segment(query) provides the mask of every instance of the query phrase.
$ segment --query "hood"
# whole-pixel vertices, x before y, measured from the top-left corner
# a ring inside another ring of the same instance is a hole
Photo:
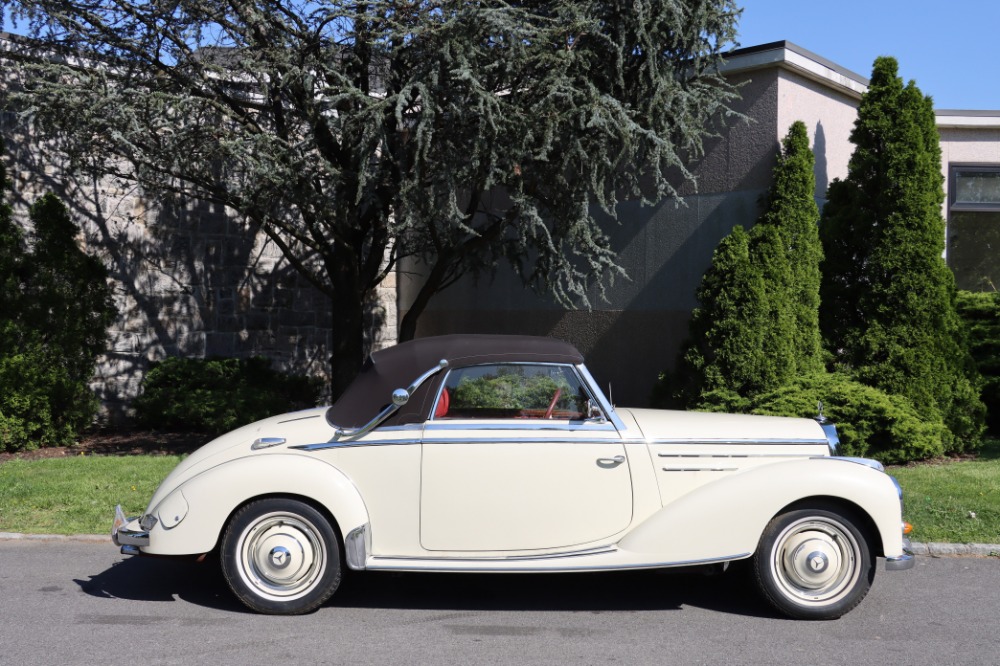
[[[208,469],[235,459],[252,455],[264,455],[275,452],[287,452],[288,445],[316,443],[329,440],[334,432],[324,418],[328,407],[320,407],[297,412],[282,414],[249,424],[220,436],[201,447],[182,460],[162,482],[152,497],[147,508],[147,514],[171,492],[186,481]],[[286,440],[285,444],[255,451],[251,449],[252,442],[263,437],[279,437]]]
[[[787,442],[828,443],[820,424],[811,419],[735,414],[645,409],[617,409],[618,414],[629,428],[634,423],[645,440],[693,441],[706,442]]]

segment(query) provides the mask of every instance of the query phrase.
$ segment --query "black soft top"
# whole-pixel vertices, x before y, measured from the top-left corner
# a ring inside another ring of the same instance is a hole
[[[335,404],[327,411],[327,419],[331,424],[346,428],[360,427],[369,421],[389,402],[394,389],[408,387],[415,379],[435,366],[443,359],[452,367],[514,362],[580,364],[584,356],[570,344],[553,338],[530,336],[459,334],[416,339],[372,353],[361,372]],[[430,408],[428,396],[433,396],[445,372],[441,372],[426,382],[385,425],[396,425],[424,421]]]

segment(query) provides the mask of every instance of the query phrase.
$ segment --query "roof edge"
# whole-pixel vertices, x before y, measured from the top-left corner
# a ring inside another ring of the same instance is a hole
[[[733,50],[723,56],[725,61],[719,70],[725,75],[730,75],[753,71],[770,67],[777,67],[793,71],[814,81],[858,99],[868,88],[869,80],[857,73],[843,67],[790,41],[784,40]]]

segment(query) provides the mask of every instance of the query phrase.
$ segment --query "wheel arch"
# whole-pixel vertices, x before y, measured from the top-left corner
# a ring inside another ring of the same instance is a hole
[[[240,509],[253,501],[269,497],[296,499],[312,506],[328,518],[342,546],[346,533],[369,522],[367,508],[357,488],[342,471],[324,461],[298,454],[277,453],[237,459],[214,467],[188,480],[175,489],[152,511],[155,515],[161,506],[182,503],[187,509],[187,515],[168,530],[161,520],[150,532],[150,546],[143,549],[150,554],[179,555],[206,553],[216,548],[225,528]]]
[[[863,532],[874,556],[884,556],[885,550],[881,534],[875,522],[869,513],[860,505],[844,497],[828,495],[816,495],[796,500],[781,508],[772,518],[773,519],[788,512],[807,509],[826,509],[851,514],[847,516],[856,519],[856,527]]]

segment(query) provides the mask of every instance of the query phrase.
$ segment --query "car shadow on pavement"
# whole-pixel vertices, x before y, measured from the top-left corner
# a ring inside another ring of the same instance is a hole
[[[226,584],[216,559],[210,557],[202,562],[185,559],[146,557],[130,557],[114,564],[103,572],[74,581],[84,593],[96,597],[145,601],[174,601],[181,600],[200,606],[233,612],[250,612],[234,597]]]
[[[623,611],[680,610],[689,606],[728,614],[758,617],[779,617],[757,594],[746,567],[738,566],[725,573],[712,573],[704,569],[675,569],[598,573],[522,574],[476,574],[347,572],[337,592],[324,608],[372,608],[428,610]],[[217,558],[208,557],[204,562],[154,557],[130,557],[97,574],[74,581],[84,593],[96,597],[142,601],[181,601],[218,610],[241,613],[249,612],[233,595],[222,576]]]
[[[537,574],[475,574],[351,572],[326,607],[445,610],[560,611],[625,611],[680,610],[688,606],[731,614],[758,617],[778,617],[756,592],[745,570],[709,574],[701,569],[635,571],[629,572]]]
[[[758,595],[744,566],[710,576],[705,569],[682,569],[597,573],[524,574],[478,574],[347,572],[340,587],[323,609],[350,608],[486,611],[628,611],[679,610],[690,607],[752,617],[779,617]],[[251,612],[235,599],[225,582],[217,559],[210,557],[203,562],[133,556],[86,580],[75,580],[83,592],[91,596],[142,601],[183,601],[204,607],[237,613]]]

